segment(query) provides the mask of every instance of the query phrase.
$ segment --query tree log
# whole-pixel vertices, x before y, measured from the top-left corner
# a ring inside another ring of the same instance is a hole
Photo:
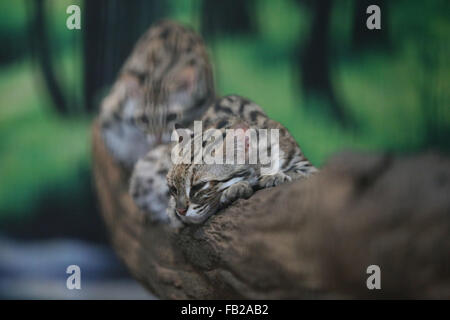
[[[134,277],[158,297],[166,299],[226,299],[231,298],[262,299],[349,298],[450,298],[450,160],[442,155],[431,153],[407,157],[345,153],[331,158],[320,173],[311,178],[260,191],[247,200],[239,200],[235,204],[210,218],[203,225],[186,227],[177,233],[165,226],[150,223],[134,204],[127,192],[129,173],[116,164],[107,151],[100,136],[98,125],[93,125],[93,169],[102,215],[110,234],[113,246]],[[381,270],[381,289],[368,290],[366,283],[368,265],[378,265]]]

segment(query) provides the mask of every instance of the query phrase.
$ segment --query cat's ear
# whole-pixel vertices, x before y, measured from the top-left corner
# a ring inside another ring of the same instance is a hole
[[[188,93],[192,91],[197,81],[197,72],[194,66],[188,65],[190,66],[187,66],[181,70],[177,77],[177,91],[188,92]]]
[[[125,74],[121,76],[120,84],[121,83],[124,89],[128,96],[134,96],[138,94],[139,93],[140,85],[140,81],[138,77],[129,74]]]
[[[199,83],[198,74],[196,69],[193,65],[189,65],[184,66],[176,71],[174,73],[171,78],[171,92],[172,98],[179,100],[179,103],[185,103],[184,99],[186,99],[192,95]]]
[[[250,129],[250,125],[247,122],[243,121],[238,121],[231,126],[231,128],[235,130],[240,130],[235,132],[238,136],[242,133],[245,137],[245,150],[248,151],[249,145],[249,135],[247,134],[247,130]]]
[[[242,129],[244,132],[245,133],[250,127],[248,123],[244,121],[237,121],[237,122],[233,124],[230,128],[238,130],[236,129]]]
[[[250,136],[252,139],[256,138],[252,136],[252,132],[246,132],[250,129],[250,125],[246,122],[241,120],[238,120],[229,127],[233,129],[238,131],[235,131],[235,135],[239,138],[242,134],[244,137],[244,148],[246,156],[246,158],[248,157],[248,153],[250,146]]]

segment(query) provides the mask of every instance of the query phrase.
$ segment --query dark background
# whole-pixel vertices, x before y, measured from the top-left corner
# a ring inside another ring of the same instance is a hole
[[[238,0],[216,1],[100,0],[92,1],[40,0],[0,1],[0,93],[2,104],[0,111],[0,298],[55,298],[148,297],[140,287],[130,279],[107,245],[107,236],[97,210],[90,169],[90,126],[101,100],[114,80],[120,67],[140,35],[154,22],[163,18],[175,19],[192,27],[204,37],[209,47],[219,94],[236,93],[248,97],[262,106],[270,116],[284,124],[298,141],[303,151],[315,165],[321,166],[332,153],[345,149],[408,154],[433,149],[448,153],[450,146],[450,2],[443,0],[420,1],[312,0]],[[65,268],[70,264],[79,264],[90,289],[75,293],[65,289]],[[366,9],[372,3],[381,7],[382,30],[366,29]],[[82,11],[81,30],[68,30],[66,8],[72,4],[80,5]]]

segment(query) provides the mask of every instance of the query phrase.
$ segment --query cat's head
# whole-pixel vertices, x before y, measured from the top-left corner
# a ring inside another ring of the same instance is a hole
[[[206,164],[203,158],[199,163],[195,163],[194,156],[195,152],[190,153],[172,167],[169,171],[167,177],[167,181],[170,193],[175,201],[175,205],[176,213],[181,220],[187,223],[201,223],[221,208],[221,199],[222,193],[234,184],[243,180],[248,179],[252,172],[253,168],[245,163],[240,164],[236,163],[232,164],[227,164],[225,160],[226,154],[226,140],[224,139],[216,147],[223,150],[223,163],[216,163]],[[181,133],[179,136],[190,138],[191,150],[194,151],[196,142],[200,139],[204,141],[206,134],[205,132],[202,137],[195,137],[193,132],[189,129],[178,127],[176,131]],[[224,133],[226,129],[241,129],[247,125],[240,120],[233,121],[232,118],[225,127],[218,131]],[[210,150],[203,143],[203,155],[205,155],[205,150]],[[234,150],[236,155],[239,148],[236,145]],[[179,142],[184,140],[180,138]]]
[[[200,118],[208,106],[209,102],[213,99],[214,93],[210,68],[202,61],[197,57],[184,56],[179,58],[179,61],[161,76],[155,75],[145,80],[144,87],[144,108],[136,115],[136,119],[139,126],[149,133],[149,139],[154,139],[156,144],[163,143],[167,143],[170,141],[171,133],[175,123],[186,125],[196,119]]]
[[[194,224],[201,223],[221,208],[220,200],[222,193],[232,185],[245,179],[247,174],[245,165],[209,164],[177,164],[171,168],[167,176],[167,180],[169,191],[175,202],[175,208],[177,216],[184,222]]]

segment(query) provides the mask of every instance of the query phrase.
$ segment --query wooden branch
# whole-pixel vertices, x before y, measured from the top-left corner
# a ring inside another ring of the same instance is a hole
[[[96,123],[93,128],[93,168],[102,214],[116,250],[134,276],[152,292],[161,298],[179,299],[184,298],[265,298],[450,298],[450,160],[440,155],[427,154],[410,157],[396,157],[353,154],[345,154],[332,158],[321,173],[309,179],[258,192],[248,200],[241,200],[229,208],[210,218],[204,225],[188,227],[177,233],[163,226],[150,224],[138,210],[127,192],[128,174],[115,164],[103,145]],[[367,267],[373,264],[381,267],[381,290],[368,290],[366,286]]]

